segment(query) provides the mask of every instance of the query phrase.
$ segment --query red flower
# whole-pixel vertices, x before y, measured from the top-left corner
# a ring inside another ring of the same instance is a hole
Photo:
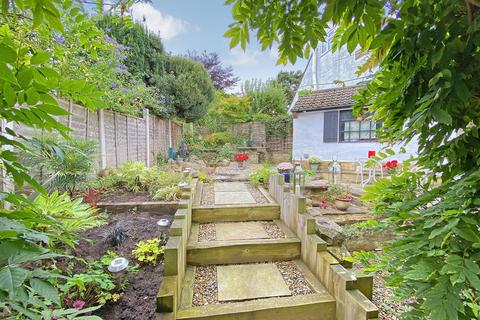
[[[396,169],[399,165],[397,160],[390,160],[392,161],[387,161],[383,166],[383,168],[389,170],[387,171],[392,171]]]
[[[249,158],[248,154],[244,153],[237,153],[239,154],[234,154],[234,159],[237,161],[247,161]]]

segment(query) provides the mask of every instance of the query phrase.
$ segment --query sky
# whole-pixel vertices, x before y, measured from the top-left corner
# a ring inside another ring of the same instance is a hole
[[[266,80],[275,77],[280,70],[304,70],[307,60],[300,60],[294,65],[276,65],[277,55],[275,50],[262,51],[256,39],[252,36],[245,52],[240,47],[229,50],[229,39],[223,37],[224,32],[228,29],[228,25],[233,22],[231,15],[231,7],[224,5],[224,0],[153,0],[152,3],[140,3],[133,5],[132,14],[135,20],[141,21],[145,20],[146,27],[154,32],[159,32],[161,38],[167,52],[177,55],[185,54],[188,50],[215,52],[219,54],[224,64],[232,66],[236,76],[240,77],[241,82],[251,79],[259,79]],[[230,91],[235,92],[240,92],[240,83]]]

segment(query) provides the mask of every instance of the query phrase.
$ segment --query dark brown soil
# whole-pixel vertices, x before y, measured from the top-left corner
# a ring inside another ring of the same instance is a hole
[[[118,202],[144,202],[153,201],[151,196],[149,192],[144,191],[140,192],[128,192],[120,191],[122,192],[117,192],[101,193],[99,202],[111,203]]]
[[[161,229],[156,223],[160,218],[166,218],[170,220],[173,218],[173,212],[156,213],[142,212],[134,214],[125,211],[109,215],[108,224],[88,231],[80,236],[84,239],[88,239],[91,241],[82,241],[77,247],[75,251],[75,255],[90,259],[97,259],[104,255],[108,250],[112,250],[116,252],[120,255],[128,259],[131,265],[137,264],[131,252],[135,247],[136,243],[140,241],[159,237]],[[96,314],[106,320],[115,319],[131,319],[140,320],[155,319],[156,303],[156,296],[163,277],[163,261],[160,261],[156,266],[148,265],[142,265],[138,273],[131,274],[127,274],[128,284],[120,300],[114,303],[109,303],[102,307]],[[116,224],[121,224],[128,234],[128,238],[118,247],[114,247],[105,240],[109,232]]]

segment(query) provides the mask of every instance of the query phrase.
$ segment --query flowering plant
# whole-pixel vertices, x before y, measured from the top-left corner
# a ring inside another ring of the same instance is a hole
[[[288,171],[293,169],[293,165],[291,163],[287,162],[283,162],[277,165],[277,169],[280,171]]]
[[[235,160],[240,162],[241,161],[247,161],[249,158],[248,154],[244,153],[236,153],[238,154],[234,154],[234,158]]]
[[[392,161],[387,161],[383,166],[384,169],[388,172],[392,172],[396,170],[399,166],[399,164],[397,160],[390,160]]]

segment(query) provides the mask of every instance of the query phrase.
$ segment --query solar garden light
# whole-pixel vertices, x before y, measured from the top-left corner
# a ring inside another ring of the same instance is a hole
[[[182,189],[188,186],[188,183],[184,181],[183,181],[179,183],[178,186],[181,190]]]
[[[127,272],[127,268],[129,263],[127,259],[123,257],[119,257],[112,260],[112,261],[108,267],[107,266],[108,271],[112,273],[116,282],[117,287],[119,288],[121,287],[121,283],[123,279]]]
[[[183,172],[184,177],[188,177],[189,176],[191,172],[191,168],[188,167],[184,169]]]
[[[305,188],[305,173],[301,167],[301,163],[296,163],[291,175],[291,179],[293,176],[293,192],[294,194],[303,195]]]
[[[165,241],[166,239],[166,231],[164,228],[168,227],[170,225],[170,221],[167,219],[163,218],[159,220],[158,219],[157,224],[160,228],[161,227],[160,233],[160,237],[162,241]]]

